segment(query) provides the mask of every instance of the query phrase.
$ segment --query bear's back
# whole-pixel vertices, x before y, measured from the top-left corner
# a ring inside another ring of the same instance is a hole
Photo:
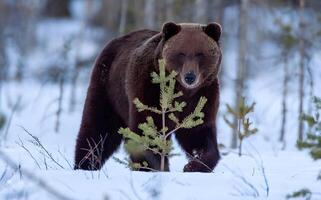
[[[100,56],[101,61],[105,64],[108,71],[105,75],[106,80],[106,84],[108,96],[110,101],[116,109],[118,113],[121,113],[122,117],[126,121],[128,118],[128,109],[127,105],[128,105],[127,97],[125,89],[126,73],[127,68],[130,61],[130,58],[135,49],[143,45],[144,42],[151,38],[160,32],[145,29],[141,30],[135,31],[114,39],[104,48]]]

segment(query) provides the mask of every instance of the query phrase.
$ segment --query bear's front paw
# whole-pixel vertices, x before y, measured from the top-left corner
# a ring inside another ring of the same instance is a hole
[[[208,172],[206,173],[212,172],[212,169],[211,169],[207,166],[199,161],[197,161],[193,160],[195,161],[190,161],[189,163],[185,165],[183,170],[185,171],[183,172]]]

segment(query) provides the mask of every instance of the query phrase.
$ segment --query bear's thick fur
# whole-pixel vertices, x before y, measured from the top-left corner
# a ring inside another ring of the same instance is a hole
[[[221,59],[221,51],[218,43],[221,33],[221,27],[216,23],[211,23],[207,25],[195,24],[177,24],[170,22],[164,24],[161,32],[149,30],[141,30],[133,32],[113,40],[105,47],[96,60],[93,69],[84,108],[82,122],[77,140],[75,156],[75,169],[96,170],[101,168],[104,163],[122,143],[122,137],[118,132],[119,127],[127,127],[138,133],[138,124],[145,121],[146,117],[151,113],[138,112],[132,102],[135,97],[139,98],[144,104],[157,107],[159,103],[159,85],[152,84],[150,74],[158,69],[158,59],[165,59],[167,71],[175,70],[178,74],[176,88],[185,94],[178,100],[187,102],[187,106],[179,116],[184,117],[193,111],[200,97],[205,96],[208,100],[204,108],[205,118],[203,124],[193,129],[182,129],[175,132],[175,137],[189,158],[189,162],[184,167],[185,172],[209,172],[213,170],[219,159],[216,130],[216,119],[219,103],[219,88],[218,75]],[[147,161],[150,168],[159,169],[160,157],[147,150],[142,156],[129,155],[133,162]],[[187,84],[186,76],[187,72],[195,74],[195,84]],[[161,127],[159,116],[153,116],[157,127]],[[168,170],[168,160],[166,160],[166,170]],[[169,124],[170,128],[174,125]]]

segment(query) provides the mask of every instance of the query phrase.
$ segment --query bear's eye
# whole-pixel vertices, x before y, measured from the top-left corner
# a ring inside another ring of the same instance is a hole
[[[178,53],[177,56],[179,58],[184,58],[186,55],[183,53]]]
[[[181,66],[184,62],[186,55],[183,53],[179,53],[175,54],[175,60],[178,66]]]

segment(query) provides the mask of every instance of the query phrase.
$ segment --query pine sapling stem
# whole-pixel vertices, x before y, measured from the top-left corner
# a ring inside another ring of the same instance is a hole
[[[164,171],[165,165],[165,156],[163,152],[161,155],[161,171]]]
[[[162,138],[164,143],[166,142],[166,138],[165,125],[165,113],[166,111],[164,107],[162,107]],[[164,149],[162,149],[161,158],[161,165],[160,167],[161,171],[164,171],[165,161],[165,156]]]
[[[241,122],[239,121],[241,121],[239,118],[238,123],[238,130],[239,144],[239,156],[242,156],[242,141],[243,139],[241,133]]]
[[[239,153],[238,153],[241,158],[242,155],[242,145],[243,139],[240,139],[239,149]]]

